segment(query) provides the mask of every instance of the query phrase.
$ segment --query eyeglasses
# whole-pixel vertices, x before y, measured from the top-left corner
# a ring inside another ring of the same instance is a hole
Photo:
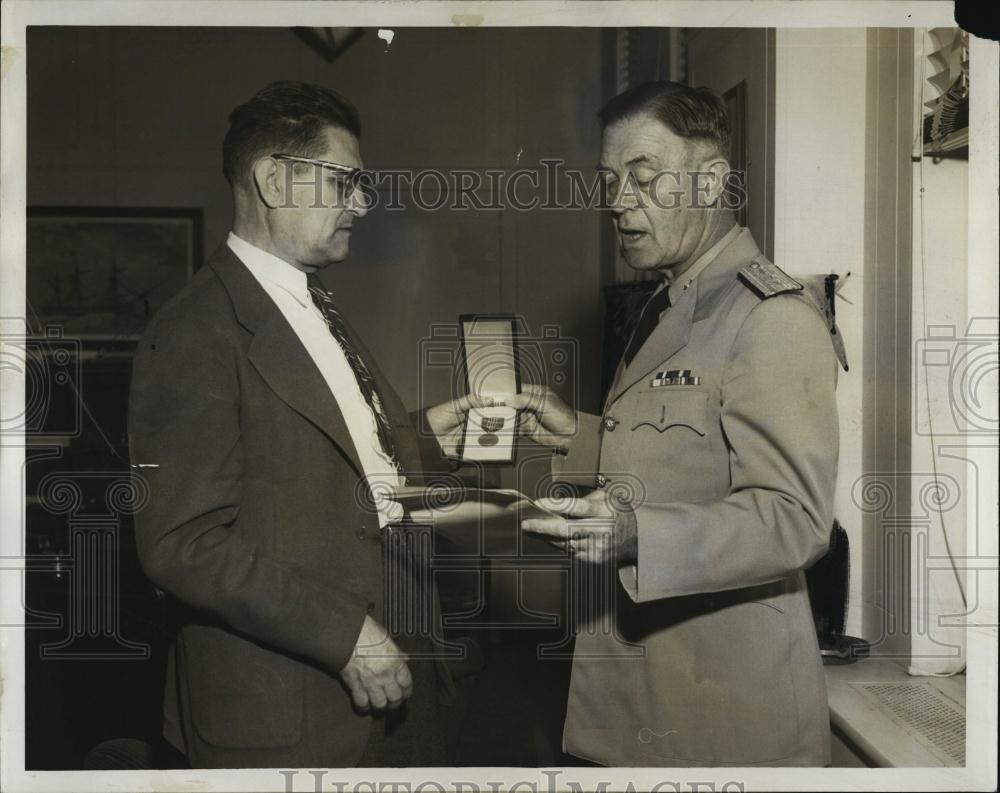
[[[344,179],[348,187],[347,196],[349,197],[358,186],[363,178],[364,170],[360,168],[345,165],[329,161],[282,153],[274,153],[270,155],[272,159],[299,162],[334,171]]]

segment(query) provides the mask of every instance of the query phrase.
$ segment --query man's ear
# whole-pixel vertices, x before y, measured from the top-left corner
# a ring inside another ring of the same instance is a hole
[[[710,156],[703,161],[699,169],[700,197],[704,202],[703,206],[713,207],[718,206],[727,186],[730,170],[730,166],[726,158],[719,155]]]
[[[285,186],[281,171],[276,161],[270,157],[262,157],[255,162],[252,173],[255,189],[262,202],[271,209],[284,205],[285,201]]]

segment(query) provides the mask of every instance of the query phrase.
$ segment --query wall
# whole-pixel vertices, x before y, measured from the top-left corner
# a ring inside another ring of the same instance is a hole
[[[989,388],[989,352],[992,346],[994,367],[992,385],[995,390],[995,339],[991,345],[988,319],[983,340],[983,316],[974,319],[968,310],[969,265],[968,258],[968,159],[940,159],[920,155],[918,145],[913,170],[913,262],[914,403],[912,453],[913,483],[911,493],[911,672],[918,674],[946,674],[961,671],[965,665],[965,615],[969,607],[975,608],[976,592],[967,605],[968,579],[965,556],[967,538],[974,540],[981,529],[971,506],[983,484],[978,444],[989,438],[990,422],[980,400]],[[935,49],[927,33],[919,31],[914,36],[914,106],[917,118],[925,113],[924,100],[934,95],[925,80],[934,72],[925,55]],[[970,80],[973,91],[979,82]]]
[[[221,174],[220,149],[229,110],[272,79],[299,79],[331,85],[356,102],[363,120],[362,154],[372,168],[537,168],[539,157],[562,157],[574,166],[592,170],[599,149],[599,130],[594,115],[601,102],[600,30],[594,29],[398,29],[390,47],[370,30],[334,64],[328,64],[285,28],[31,28],[28,34],[28,205],[202,206],[206,253],[224,241],[231,219],[228,187]],[[453,322],[462,312],[507,311],[524,314],[532,332],[554,322],[579,340],[582,361],[582,407],[597,409],[601,331],[600,218],[596,212],[427,211],[411,208],[399,213],[378,209],[363,219],[354,235],[352,256],[327,277],[346,316],[353,322],[411,409],[418,405],[418,345],[432,323]],[[434,402],[449,395],[437,388],[426,399]]]
[[[689,30],[688,51],[688,80],[691,85],[709,87],[721,96],[741,82],[746,82],[746,126],[748,161],[746,166],[747,224],[762,252],[770,258],[774,257],[775,131],[775,30],[767,28],[717,28]]]
[[[974,400],[984,388],[978,381],[984,354],[967,319],[967,239],[966,234],[968,161],[948,160],[935,163],[929,157],[914,165],[914,299],[913,303],[914,361],[914,433],[911,441],[913,480],[911,495],[911,600],[912,668],[936,673],[960,671],[964,666],[964,627],[966,574],[953,568],[955,564],[965,568],[967,503],[978,485],[976,456],[967,446],[965,432],[974,436],[983,424],[975,419],[983,414]],[[933,300],[921,299],[929,287]]]
[[[863,575],[863,515],[852,492],[863,471],[863,353],[866,265],[864,256],[866,116],[866,35],[863,29],[780,29],[776,30],[774,164],[774,262],[794,277],[839,273],[843,300],[837,300],[837,323],[844,338],[850,370],[839,374],[837,397],[840,426],[840,451],[835,514],[847,531],[851,542],[850,598],[846,632],[851,635],[862,635]]]

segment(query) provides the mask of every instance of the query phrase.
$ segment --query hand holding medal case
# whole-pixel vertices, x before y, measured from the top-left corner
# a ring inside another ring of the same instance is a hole
[[[470,409],[467,417],[459,452],[460,457],[465,460],[492,463],[509,463],[513,461],[516,442],[517,410],[506,406],[506,399],[521,392],[516,343],[516,324],[513,315],[489,314],[485,315],[464,315],[460,318],[463,358],[468,393],[481,399],[484,406]]]

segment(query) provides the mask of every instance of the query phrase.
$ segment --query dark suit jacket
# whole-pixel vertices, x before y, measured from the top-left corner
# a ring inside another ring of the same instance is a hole
[[[177,602],[177,639],[171,652],[165,699],[165,734],[198,767],[314,767],[354,765],[366,745],[371,719],[356,713],[336,673],[349,659],[366,614],[383,615],[383,571],[379,524],[368,499],[359,461],[337,403],[295,333],[254,277],[227,246],[222,246],[186,288],[155,316],[137,348],[129,409],[129,432],[132,460],[149,484],[150,499],[136,516],[136,536],[141,562],[150,580]],[[417,441],[398,397],[373,364],[405,468],[420,467]]]

